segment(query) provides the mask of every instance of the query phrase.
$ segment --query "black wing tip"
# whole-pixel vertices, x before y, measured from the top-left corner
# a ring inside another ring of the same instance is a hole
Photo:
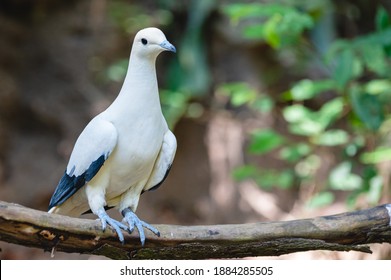
[[[85,181],[90,181],[98,172],[103,165],[106,159],[105,155],[101,155],[99,158],[92,162],[88,169],[80,176],[84,176]]]
[[[69,176],[65,170],[64,174],[60,180],[51,199],[49,203],[49,207],[48,208],[49,210],[54,207],[62,204],[82,187],[85,183],[84,176]]]
[[[60,180],[50,201],[48,209],[50,209],[54,207],[62,204],[82,187],[95,176],[103,165],[106,159],[104,155],[101,155],[97,160],[93,161],[87,170],[82,174],[78,176],[73,175],[69,176],[66,171]]]

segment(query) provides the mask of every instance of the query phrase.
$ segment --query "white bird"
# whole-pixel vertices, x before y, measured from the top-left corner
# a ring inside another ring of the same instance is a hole
[[[154,227],[139,219],[135,213],[142,192],[158,188],[168,174],[174,158],[177,145],[175,136],[169,129],[161,110],[155,66],[156,58],[161,52],[166,50],[176,52],[175,46],[168,42],[162,31],[156,28],[151,27],[141,30],[136,34],[131,51],[129,64],[123,86],[118,96],[108,108],[90,121],[76,141],[65,172],[58,185],[51,199],[48,212],[73,216],[78,216],[90,210],[99,217],[104,231],[108,223],[115,230],[120,241],[124,243],[124,237],[121,229],[126,230],[131,233],[136,226],[139,232],[141,244],[144,245],[145,239],[144,226],[160,237],[159,231]],[[123,220],[127,225],[112,218],[106,213],[106,209],[116,207],[123,216]]]

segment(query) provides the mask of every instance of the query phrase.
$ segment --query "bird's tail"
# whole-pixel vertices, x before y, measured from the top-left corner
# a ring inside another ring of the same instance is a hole
[[[66,207],[67,205],[62,204],[64,205],[55,206],[49,209],[48,213],[52,214],[56,214],[69,216],[74,217],[79,217],[83,212],[80,211],[79,208],[73,207],[75,208]]]

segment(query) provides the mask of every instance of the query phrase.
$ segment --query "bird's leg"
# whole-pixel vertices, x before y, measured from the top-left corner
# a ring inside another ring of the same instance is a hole
[[[129,208],[126,208],[121,212],[124,218],[124,219],[129,225],[128,231],[131,233],[134,229],[136,227],[139,233],[141,244],[143,247],[145,243],[145,235],[143,227],[150,230],[151,231],[160,238],[160,233],[156,228],[145,222],[139,219],[135,213]]]
[[[104,232],[108,223],[116,232],[121,243],[123,244],[124,242],[124,237],[122,232],[121,229],[126,230],[128,230],[128,227],[122,223],[110,217],[109,216],[104,209],[105,208],[102,208],[97,211],[97,215],[99,218],[102,224],[102,229]]]

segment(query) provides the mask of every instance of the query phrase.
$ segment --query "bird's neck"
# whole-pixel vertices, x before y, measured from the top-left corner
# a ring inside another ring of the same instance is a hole
[[[124,114],[136,112],[142,113],[150,111],[161,112],[160,100],[159,98],[155,64],[156,58],[150,59],[141,58],[135,55],[131,54],[130,61],[124,83],[120,92],[110,109],[117,113]]]

